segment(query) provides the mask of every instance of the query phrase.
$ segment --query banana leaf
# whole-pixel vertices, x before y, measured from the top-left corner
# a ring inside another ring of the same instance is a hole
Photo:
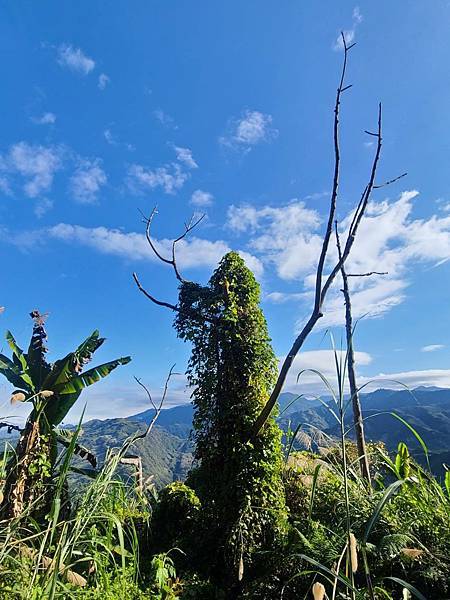
[[[47,361],[45,357],[47,350],[45,343],[47,336],[44,326],[42,322],[35,322],[27,353],[25,356],[28,366],[30,376],[35,385],[35,389],[42,389],[42,383],[51,371],[51,366]]]
[[[0,373],[3,374],[14,387],[26,390],[32,394],[33,388],[28,377],[23,378],[23,374],[21,373],[21,369],[15,364],[7,357],[1,354],[0,355]]]
[[[13,353],[13,360],[15,364],[25,372],[28,371],[28,364],[25,356],[21,348],[17,344],[15,338],[9,330],[6,333],[6,339]]]
[[[75,351],[70,353],[62,359],[55,362],[50,372],[44,382],[43,388],[52,390],[54,386],[67,382],[76,373],[75,368],[77,363],[81,365],[89,360],[94,352],[102,345],[106,338],[99,338],[99,331],[95,330]]]
[[[48,422],[55,426],[61,423],[70,409],[76,402],[82,390],[98,381],[107,375],[118,366],[127,364],[131,361],[131,357],[124,357],[93,368],[82,374],[76,376],[69,380],[54,387],[55,396],[50,399],[44,410]]]
[[[84,446],[77,443],[73,447],[73,453],[79,456],[83,459],[89,462],[94,469],[97,467],[97,459],[94,453],[92,452]],[[74,433],[73,431],[54,429],[58,443],[61,443],[64,447],[68,448],[73,437]]]
[[[58,386],[54,387],[55,392],[60,396],[80,392],[87,387],[97,382],[108,375],[113,370],[118,366],[127,364],[131,361],[131,357],[123,357],[118,359],[117,359],[92,368],[85,372],[73,377],[68,381]]]

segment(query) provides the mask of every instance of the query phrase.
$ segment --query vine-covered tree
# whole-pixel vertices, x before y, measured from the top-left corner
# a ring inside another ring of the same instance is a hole
[[[22,431],[14,453],[7,466],[7,474],[1,511],[4,517],[15,517],[21,514],[24,508],[29,509],[33,515],[45,515],[51,503],[53,487],[51,483],[55,475],[54,468],[57,456],[57,442],[65,443],[65,437],[58,431],[58,426],[78,399],[83,389],[108,375],[113,369],[130,361],[130,357],[120,358],[93,368],[83,372],[83,368],[91,359],[92,355],[106,340],[99,337],[99,332],[95,331],[73,352],[52,364],[46,361],[46,345],[47,335],[44,325],[44,318],[37,310],[30,313],[34,321],[33,332],[27,353],[18,346],[12,334],[7,332],[7,340],[12,352],[12,360],[0,353],[0,371],[16,388],[11,397],[12,402],[30,402],[33,408]]]
[[[248,442],[248,432],[267,400],[277,375],[276,359],[270,344],[265,318],[259,305],[260,287],[238,253],[231,252],[225,255],[206,287],[190,282],[181,282],[176,325],[179,336],[193,345],[188,371],[189,382],[193,389],[196,466],[188,476],[188,484],[196,490],[202,504],[202,538],[199,542],[208,554],[212,574],[232,585],[242,579],[245,569],[251,566],[254,552],[271,546],[283,530],[286,516],[281,473],[282,465],[281,432],[272,415],[260,435],[252,442]]]

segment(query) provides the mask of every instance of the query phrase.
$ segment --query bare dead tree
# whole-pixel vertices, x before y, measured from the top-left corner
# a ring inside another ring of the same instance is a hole
[[[352,311],[350,294],[348,282],[348,277],[354,277],[358,276],[363,277],[381,273],[375,272],[347,275],[345,268],[345,264],[341,261],[341,275],[343,283],[342,291],[344,296],[345,308],[345,322],[347,349],[347,368],[353,413],[353,417],[359,464],[361,475],[370,485],[371,478],[364,431],[364,424],[358,387],[356,382],[355,361],[353,340],[354,330],[352,316]],[[342,260],[342,252],[337,224],[337,220],[335,224],[336,242],[339,260]]]
[[[334,108],[333,142],[334,148],[334,167],[332,188],[327,223],[316,272],[313,310],[309,318],[294,342],[283,363],[277,380],[268,401],[249,432],[249,439],[253,439],[259,432],[269,417],[276,404],[294,360],[308,336],[323,315],[323,305],[328,292],[348,257],[353,245],[362,219],[364,215],[373,190],[395,182],[406,175],[406,173],[378,185],[375,181],[382,145],[382,109],[381,102],[378,106],[377,130],[364,132],[376,139],[376,146],[367,183],[356,206],[353,216],[341,253],[328,275],[324,275],[325,266],[329,257],[329,248],[336,212],[340,175],[340,107],[343,93],[352,87],[345,82],[349,52],[355,44],[347,45],[343,32],[342,39],[344,54],[341,72]],[[177,279],[181,284],[186,282],[182,277],[176,261],[176,246],[183,239],[200,223],[204,216],[185,224],[185,231],[172,242],[171,258],[165,257],[158,249],[151,236],[151,225],[156,212],[156,207],[149,217],[145,219],[147,240],[156,257],[164,263],[171,265]],[[165,307],[176,312],[181,312],[179,305],[160,300],[147,291],[141,283],[136,273],[132,274],[138,288],[146,297],[156,305]],[[207,321],[208,317],[197,315],[192,309],[192,315]]]
[[[175,363],[170,369],[164,385],[163,392],[159,404],[156,405],[148,388],[143,384],[139,378],[135,377],[135,380],[139,386],[143,388],[155,412],[146,429],[144,432],[133,435],[125,442],[120,451],[121,458],[126,457],[126,453],[130,447],[138,441],[138,440],[146,438],[152,430],[160,414],[166,399],[171,378],[178,373],[174,373]]]
[[[369,135],[375,137],[377,142],[368,180],[356,207],[342,252],[341,257],[337,260],[328,276],[324,277],[324,270],[328,255],[329,245],[335,218],[340,176],[340,155],[339,134],[340,124],[339,119],[342,94],[352,86],[345,84],[348,54],[354,44],[346,45],[345,36],[341,33],[344,51],[344,56],[339,85],[337,89],[334,111],[333,139],[334,143],[334,169],[332,189],[326,229],[316,271],[316,278],[314,304],[312,312],[308,320],[294,342],[283,363],[276,383],[268,401],[255,422],[250,433],[250,439],[254,438],[259,432],[270,415],[278,399],[290,369],[296,356],[316,324],[323,315],[322,309],[325,298],[338,273],[350,254],[358,229],[365,212],[373,190],[375,186],[375,180],[382,147],[382,108],[380,103],[378,109],[377,132],[365,131]]]
[[[157,208],[155,205],[149,217],[143,216],[144,221],[146,224],[146,239],[151,249],[157,258],[162,262],[171,266],[175,274],[177,280],[181,283],[186,283],[186,280],[182,276],[177,262],[176,253],[177,244],[183,240],[193,229],[199,225],[206,215],[204,213],[196,219],[192,216],[189,222],[184,224],[184,232],[172,241],[171,254],[170,258],[165,257],[158,249],[152,238],[151,231],[152,222],[157,212]],[[139,290],[151,301],[155,304],[169,309],[176,312],[182,311],[177,305],[157,299],[153,294],[149,293],[145,287],[141,283],[136,272],[133,272],[133,278]]]

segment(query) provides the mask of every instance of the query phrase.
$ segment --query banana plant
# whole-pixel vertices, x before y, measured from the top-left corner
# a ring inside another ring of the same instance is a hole
[[[15,388],[11,397],[12,402],[28,402],[32,404],[32,409],[8,467],[1,510],[3,515],[9,518],[19,516],[26,507],[34,506],[39,507],[39,513],[46,509],[51,498],[52,481],[57,454],[58,441],[63,442],[58,427],[77,400],[84,389],[105,377],[120,365],[124,365],[131,361],[131,357],[124,357],[84,370],[95,352],[105,341],[96,330],[74,351],[52,364],[46,360],[47,347],[46,346],[47,334],[44,327],[45,317],[36,310],[29,314],[34,322],[32,336],[27,352],[22,351],[10,331],[6,332],[6,339],[12,352],[12,359],[0,353],[0,372]]]

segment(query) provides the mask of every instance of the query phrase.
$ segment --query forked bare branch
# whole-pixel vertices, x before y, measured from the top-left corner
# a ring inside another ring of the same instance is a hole
[[[158,249],[152,238],[151,231],[151,226],[154,218],[157,213],[156,205],[151,212],[148,218],[141,212],[143,219],[146,224],[146,239],[151,249],[157,258],[162,262],[171,265],[177,279],[181,283],[186,283],[186,280],[182,277],[177,263],[176,254],[176,250],[177,244],[185,238],[194,228],[198,226],[205,216],[204,214],[197,218],[191,217],[190,221],[184,224],[184,232],[173,240],[171,250],[171,258],[164,257]],[[147,298],[155,304],[169,309],[176,312],[180,312],[179,307],[175,304],[159,300],[144,288],[140,281],[136,272],[133,272],[133,278],[137,287]]]
[[[151,228],[153,220],[158,211],[157,210],[157,206],[155,206],[152,211],[149,217],[146,217],[141,213],[146,224],[146,238],[154,254],[163,262],[172,266],[176,277],[181,283],[185,281],[180,272],[176,258],[176,246],[181,241],[196,227],[197,227],[204,218],[205,214],[200,215],[196,220],[193,214],[189,222],[184,223],[184,232],[172,241],[171,258],[164,257],[158,249],[151,236]]]
[[[346,276],[347,278],[352,277],[367,277],[375,275],[388,275],[388,272],[383,272],[373,271],[369,271],[371,272],[352,274],[347,274],[346,272]]]
[[[370,471],[364,432],[364,424],[358,388],[356,380],[355,359],[353,340],[354,331],[352,319],[352,314],[351,301],[347,275],[344,262],[341,262],[341,275],[343,283],[343,292],[345,304],[345,322],[347,349],[347,369],[355,430],[359,465],[362,477],[367,481],[370,487]],[[342,251],[341,247],[337,221],[336,220],[335,225],[336,244],[339,260],[342,260]],[[370,274],[364,274],[365,277]]]
[[[145,431],[142,433],[133,435],[122,447],[120,452],[121,457],[127,452],[131,445],[140,439],[146,438],[152,430],[160,414],[167,396],[170,381],[173,376],[178,373],[174,373],[175,363],[170,369],[167,377],[165,383],[162,396],[158,405],[155,405],[151,394],[149,390],[141,381],[141,380],[135,377],[136,382],[144,389],[151,404],[155,411],[153,416]]]
[[[278,399],[290,369],[296,356],[319,319],[323,316],[322,308],[326,295],[349,255],[373,189],[382,146],[382,108],[380,102],[378,110],[378,125],[376,133],[367,132],[377,138],[377,145],[373,159],[368,182],[362,193],[354,214],[341,255],[323,284],[323,272],[328,254],[330,238],[332,234],[339,185],[340,167],[339,128],[339,115],[342,92],[349,88],[344,85],[347,65],[348,52],[352,46],[347,46],[344,35],[342,34],[344,56],[340,80],[337,91],[334,112],[334,125],[333,129],[334,151],[335,156],[333,181],[327,225],[316,272],[314,307],[310,316],[284,360],[277,381],[267,402],[254,424],[250,433],[250,439],[254,439],[269,417]]]

